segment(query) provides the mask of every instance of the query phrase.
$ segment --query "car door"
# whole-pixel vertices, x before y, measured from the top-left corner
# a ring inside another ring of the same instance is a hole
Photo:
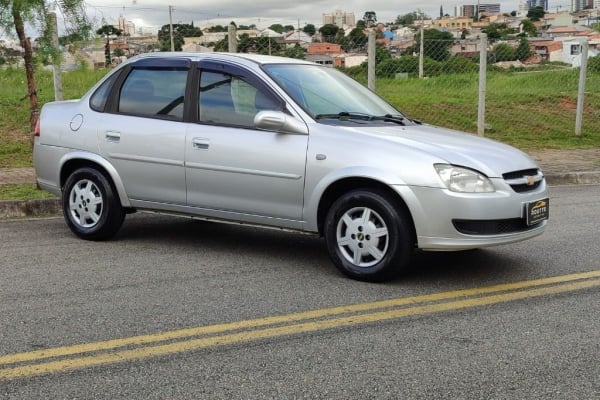
[[[260,110],[284,110],[284,103],[254,75],[240,67],[207,61],[199,63],[198,91],[198,123],[188,126],[185,152],[188,205],[214,211],[213,215],[243,220],[253,220],[262,217],[275,218],[289,220],[302,220],[303,192],[308,134],[288,134],[254,129],[253,118]]]
[[[189,71],[189,60],[160,60],[159,65],[155,60],[148,59],[133,64],[127,72],[123,74],[111,96],[112,100],[107,107],[108,112],[103,114],[101,128],[98,132],[99,146],[100,153],[114,165],[122,179],[129,197],[134,200],[185,205],[186,199],[184,156],[186,125],[183,121],[185,100],[186,84]]]

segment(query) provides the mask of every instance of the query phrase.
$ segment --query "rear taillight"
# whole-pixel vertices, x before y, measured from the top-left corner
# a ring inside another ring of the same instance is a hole
[[[37,119],[34,131],[34,135],[35,137],[39,137],[40,135],[40,119],[38,116],[38,119]]]

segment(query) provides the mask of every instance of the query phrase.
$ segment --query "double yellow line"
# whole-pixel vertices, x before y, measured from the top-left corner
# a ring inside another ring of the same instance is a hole
[[[96,366],[171,354],[229,344],[236,344],[280,336],[311,332],[425,314],[468,308],[568,292],[600,286],[600,270],[588,272],[492,286],[350,305],[208,326],[192,328],[112,340],[0,356],[0,381],[68,371]]]

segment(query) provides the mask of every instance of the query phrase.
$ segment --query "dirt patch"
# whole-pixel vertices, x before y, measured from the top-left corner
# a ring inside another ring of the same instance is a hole
[[[577,102],[568,98],[564,97],[560,99],[560,104],[563,108],[573,110],[577,108]]]

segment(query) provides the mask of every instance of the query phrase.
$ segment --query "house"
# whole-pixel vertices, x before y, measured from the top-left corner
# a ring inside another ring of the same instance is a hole
[[[573,68],[577,68],[581,66],[582,54],[582,50],[583,48],[581,39],[572,38],[574,39],[567,39],[562,41],[562,62],[572,65]],[[588,58],[597,56],[600,52],[598,49],[592,48],[588,48]]]
[[[307,53],[309,55],[332,55],[343,54],[344,52],[339,44],[324,42],[320,43],[312,43],[308,46]]]
[[[415,34],[414,30],[408,27],[400,27],[393,32],[395,37],[395,38],[402,39],[413,39]]]
[[[203,36],[200,37],[198,42],[197,43],[205,46],[210,44],[219,42],[224,39],[227,35],[229,33],[225,32],[210,32],[206,29],[204,30],[203,31]]]
[[[306,61],[314,62],[318,64],[329,66],[333,66],[334,64],[334,59],[335,58],[330,55],[322,54],[308,54],[304,57]]]
[[[530,40],[530,47],[533,52],[540,57],[540,61],[545,62],[558,62],[562,61],[563,51],[563,45],[561,42],[552,40]]]
[[[439,29],[444,29],[450,31],[457,32],[461,32],[465,29],[469,30],[473,24],[473,19],[468,17],[445,17],[439,19],[435,21],[435,27]]]
[[[312,37],[306,33],[300,30],[295,31],[286,33],[283,39],[286,47],[292,47],[297,44],[306,49],[312,42]]]
[[[582,33],[591,32],[590,29],[579,26],[575,26],[571,25],[572,26],[551,26],[544,32],[546,36],[553,38],[561,38],[574,36]]]
[[[400,40],[395,40],[390,43],[389,50],[392,55],[402,54],[409,49],[415,45],[415,40],[413,39],[404,39]]]
[[[280,33],[273,30],[267,28],[261,31],[260,32],[260,37],[264,37],[277,38],[283,37],[284,35]]]
[[[182,51],[185,52],[200,53],[213,52],[212,48],[206,47],[196,43],[191,43],[187,44],[182,45]]]
[[[453,55],[456,55],[467,58],[477,57],[480,53],[480,41],[466,40],[456,40],[452,45],[449,52]]]
[[[362,63],[367,62],[368,58],[369,57],[365,54],[361,53],[358,53],[354,54],[348,54],[341,56],[335,58],[340,58],[339,62],[341,66],[348,67],[360,66]]]

